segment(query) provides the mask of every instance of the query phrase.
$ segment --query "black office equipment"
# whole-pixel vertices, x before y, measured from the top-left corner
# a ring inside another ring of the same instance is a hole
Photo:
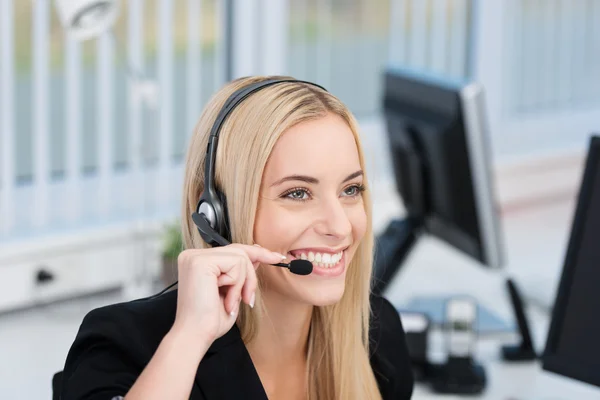
[[[414,377],[416,381],[422,381],[426,379],[426,373],[429,366],[428,355],[428,345],[430,330],[430,319],[424,314],[413,312],[403,312],[399,312],[405,333],[407,347],[413,370]]]
[[[476,363],[471,359],[460,359],[450,358],[446,363],[438,365],[432,364],[429,365],[428,378],[430,380],[432,389],[436,392],[448,394],[477,395],[483,393],[487,386],[488,379],[485,370],[481,365]]]
[[[446,344],[446,360],[442,362],[432,362],[428,359],[427,348],[428,337],[420,337],[416,340],[410,341],[410,337],[407,333],[407,343],[415,377],[418,382],[428,383],[434,392],[449,394],[476,395],[485,391],[487,386],[487,375],[483,366],[474,359],[473,354],[476,342],[477,306],[475,300],[465,296],[455,296],[447,299],[445,303],[445,313],[443,327]],[[419,315],[423,318],[427,318],[424,314],[401,312],[403,325],[412,327],[408,315]],[[430,332],[429,323],[423,333],[428,336]]]
[[[446,312],[444,331],[446,342],[447,358],[444,363],[437,365],[431,365],[434,372],[430,379],[433,391],[450,394],[481,394],[487,387],[487,377],[484,367],[476,361],[474,355],[476,344],[476,337],[475,328],[477,321],[477,305],[474,299],[467,296],[457,296],[449,298],[445,306]]]
[[[516,283],[512,279],[508,278],[506,281],[506,285],[515,315],[521,338],[521,342],[517,345],[506,345],[502,347],[502,356],[505,361],[529,361],[537,359],[537,355],[533,343],[530,329],[528,319],[525,313],[525,309],[521,294],[517,287]]]
[[[560,282],[553,310],[552,320],[542,360],[544,369],[552,372],[600,387],[600,171],[600,136],[591,139],[584,173]]]
[[[503,247],[500,235],[500,226],[496,210],[492,177],[487,122],[484,107],[483,89],[476,83],[465,84],[444,81],[431,76],[400,69],[388,69],[385,74],[384,111],[397,189],[403,200],[407,213],[406,219],[392,221],[384,233],[377,238],[375,258],[373,290],[377,293],[383,293],[422,232],[427,232],[445,241],[487,266],[498,267],[503,266]]]

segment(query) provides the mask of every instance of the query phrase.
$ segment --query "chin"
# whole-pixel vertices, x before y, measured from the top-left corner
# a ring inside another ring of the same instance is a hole
[[[332,305],[338,303],[342,299],[345,289],[345,285],[343,281],[338,284],[332,285],[327,285],[327,287],[315,288],[305,295],[305,302],[313,305],[314,306],[327,306]]]

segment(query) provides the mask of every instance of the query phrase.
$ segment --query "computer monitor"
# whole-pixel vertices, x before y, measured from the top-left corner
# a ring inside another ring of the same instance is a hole
[[[404,69],[385,70],[383,107],[397,189],[404,203],[407,216],[401,220],[394,220],[376,240],[373,290],[377,293],[383,292],[398,270],[421,232],[426,232],[439,238],[486,266],[497,268],[504,264],[504,254],[491,169],[491,155],[483,89],[477,83],[459,83]]]
[[[552,319],[542,360],[543,369],[600,387],[600,231],[600,137],[596,136],[591,139],[585,168],[560,281],[554,306]]]

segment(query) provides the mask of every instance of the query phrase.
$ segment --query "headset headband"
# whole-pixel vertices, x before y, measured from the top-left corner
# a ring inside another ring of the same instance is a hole
[[[216,149],[221,128],[230,113],[245,99],[252,94],[275,84],[287,82],[293,82],[304,83],[321,88],[326,91],[326,89],[319,85],[311,82],[301,80],[289,79],[271,79],[263,81],[256,82],[240,89],[233,93],[227,100],[218,115],[211,129],[207,149],[207,155],[205,165],[205,178],[211,178],[205,181],[205,186],[212,186],[214,183],[216,156]]]
[[[204,189],[197,206],[196,210],[199,215],[204,217],[210,226],[203,224],[202,228],[195,222],[204,240],[211,245],[225,245],[230,240],[228,232],[228,220],[225,196],[216,189],[215,184],[215,169],[218,140],[221,128],[226,119],[237,106],[250,95],[267,87],[280,83],[290,82],[303,83],[318,87],[325,91],[327,90],[319,85],[311,82],[293,79],[271,79],[253,83],[234,92],[227,100],[217,116],[211,129],[207,146],[205,164],[205,172]]]

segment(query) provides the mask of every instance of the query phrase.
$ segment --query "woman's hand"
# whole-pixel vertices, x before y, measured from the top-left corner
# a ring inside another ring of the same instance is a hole
[[[282,261],[283,256],[260,247],[236,244],[223,247],[206,249],[193,249],[182,252],[178,259],[179,283],[176,315],[174,325],[161,342],[157,350],[126,396],[126,400],[171,399],[189,399],[195,375],[199,364],[213,342],[227,332],[234,325],[241,299],[252,306],[257,285],[255,270],[260,263],[276,263]]]
[[[183,251],[178,258],[178,270],[179,276],[176,318],[172,330],[186,333],[186,335],[207,341],[209,345],[230,330],[234,323],[242,300],[253,308],[257,281],[255,270],[260,263],[271,264],[280,262],[286,257],[260,247],[238,244],[232,244],[227,246],[207,249],[192,249]]]

